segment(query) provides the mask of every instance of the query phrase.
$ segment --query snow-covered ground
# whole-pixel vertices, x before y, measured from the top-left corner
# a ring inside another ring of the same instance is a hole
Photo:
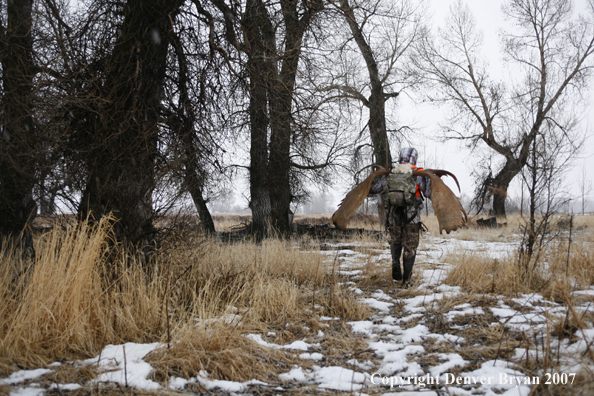
[[[171,378],[167,386],[170,390],[181,391],[190,383],[196,383],[209,390],[231,394],[249,394],[263,387],[279,394],[304,386],[313,389],[352,392],[356,394],[441,395],[529,395],[535,383],[549,380],[551,386],[572,382],[577,372],[594,372],[592,361],[587,359],[587,352],[594,342],[593,323],[585,323],[588,328],[575,333],[577,341],[547,339],[552,350],[556,351],[557,368],[549,373],[539,372],[537,376],[528,376],[518,363],[530,359],[535,360],[542,351],[517,347],[507,359],[500,357],[471,362],[456,351],[468,346],[469,341],[455,332],[473,327],[473,320],[460,321],[461,318],[490,320],[493,327],[502,326],[529,339],[542,337],[551,318],[567,316],[567,307],[548,301],[538,294],[518,296],[512,299],[489,295],[491,303],[487,308],[464,302],[455,306],[439,318],[452,333],[431,330],[434,326],[428,321],[435,320],[437,302],[443,299],[465,297],[460,288],[442,284],[452,265],[443,261],[449,251],[461,248],[481,252],[495,258],[502,257],[518,248],[512,243],[485,243],[426,237],[415,270],[418,288],[424,294],[410,293],[403,297],[398,294],[398,288],[378,289],[370,292],[357,289],[353,281],[345,284],[373,309],[373,315],[366,320],[347,323],[353,333],[367,343],[374,360],[346,357],[341,365],[328,365],[320,344],[325,335],[321,330],[314,336],[286,345],[278,345],[265,340],[260,334],[245,334],[246,338],[272,349],[282,349],[315,363],[306,367],[296,366],[279,376],[278,383],[268,384],[254,379],[243,383],[211,379],[208,372],[203,371],[193,378]],[[83,365],[96,365],[100,374],[92,383],[116,383],[144,390],[159,390],[165,386],[150,379],[151,366],[142,359],[150,352],[164,346],[157,343],[147,344],[128,343],[124,345],[109,345],[96,357],[76,364]],[[372,256],[354,250],[345,245],[336,244],[331,251],[324,251],[331,261],[338,256],[340,274],[355,280],[363,274],[363,266],[371,259],[389,263],[389,250],[369,246],[376,250]],[[0,381],[0,385],[10,385],[11,395],[40,395],[49,390],[70,391],[78,389],[81,384],[54,384],[49,388],[35,383],[35,379],[51,372],[59,363],[46,368],[16,372]],[[594,309],[588,303],[574,308],[580,314]],[[594,288],[575,292],[585,295],[594,295]],[[337,318],[322,317],[319,321],[333,321]],[[435,345],[444,345],[443,352],[436,351]]]

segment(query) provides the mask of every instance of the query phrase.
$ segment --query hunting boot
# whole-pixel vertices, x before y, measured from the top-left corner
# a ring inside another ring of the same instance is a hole
[[[407,288],[413,285],[414,285],[414,281],[411,278],[415,259],[416,255],[411,257],[404,257],[403,260],[404,274],[402,284],[403,287]]]
[[[391,244],[392,266],[392,279],[398,281],[402,280],[402,276],[400,264],[400,257],[402,250],[402,244]]]

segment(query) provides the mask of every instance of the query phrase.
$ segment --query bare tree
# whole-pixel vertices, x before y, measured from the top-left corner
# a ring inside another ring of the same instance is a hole
[[[256,234],[264,235],[272,228],[283,233],[289,231],[292,196],[291,181],[291,142],[295,128],[293,109],[297,75],[304,37],[314,16],[323,9],[321,1],[310,2],[293,0],[282,0],[277,3],[258,0],[248,0],[244,6],[236,3],[227,3],[221,0],[212,0],[224,22],[226,43],[248,60],[239,66],[245,71],[248,80],[246,86],[249,96],[250,160],[249,170],[250,180],[250,202],[253,229]],[[208,15],[206,9],[203,14]]]
[[[86,11],[81,22],[61,43],[64,47],[64,64],[59,83],[64,92],[63,118],[70,136],[66,149],[73,175],[78,170],[84,179],[77,182],[83,193],[78,210],[82,218],[90,216],[96,219],[112,212],[118,220],[115,227],[118,238],[134,244],[150,242],[155,232],[154,225],[153,194],[158,181],[159,150],[163,92],[174,20],[183,1],[154,0],[148,1],[130,0],[124,3],[107,1],[93,2]]]
[[[505,201],[510,183],[521,171],[528,161],[533,143],[539,134],[546,133],[544,123],[553,123],[557,131],[564,131],[569,139],[575,139],[575,124],[581,96],[591,71],[591,56],[594,50],[594,29],[589,21],[572,18],[572,2],[565,0],[510,0],[502,8],[505,14],[515,26],[514,30],[503,34],[504,54],[513,72],[505,83],[496,81],[489,74],[490,65],[480,52],[481,38],[469,9],[461,0],[454,4],[445,27],[439,30],[435,39],[427,38],[418,45],[418,57],[415,64],[426,74],[428,83],[439,89],[436,94],[429,94],[431,100],[453,104],[454,112],[446,131],[449,138],[466,140],[473,149],[484,145],[501,158],[489,172],[484,173],[475,198],[475,203],[492,197],[493,213],[498,216],[505,216]]]
[[[375,0],[342,0],[332,3],[338,12],[338,17],[347,23],[349,34],[341,36],[333,42],[338,48],[338,57],[333,56],[329,78],[323,85],[319,84],[319,89],[338,91],[343,98],[356,101],[369,111],[367,125],[373,153],[373,162],[389,167],[393,164],[390,150],[389,133],[399,129],[390,126],[386,116],[386,104],[389,99],[398,97],[403,90],[409,89],[418,83],[417,76],[413,69],[408,67],[408,56],[411,52],[412,44],[423,35],[422,19],[424,15],[425,3],[406,0],[391,1]],[[354,48],[350,48],[353,40],[359,55],[364,64],[363,68],[355,67],[359,62],[353,60]],[[342,62],[347,64],[352,62],[351,66],[335,67]]]
[[[525,238],[521,251],[521,262],[527,271],[531,271],[529,263],[538,263],[538,254],[533,258],[535,252],[539,253],[541,247],[546,245],[556,235],[551,235],[551,216],[560,211],[571,201],[571,197],[565,188],[568,187],[568,175],[572,169],[571,165],[584,140],[569,140],[565,130],[560,130],[555,123],[547,119],[543,124],[540,132],[532,142],[527,162],[521,173],[523,188],[528,191],[529,215],[525,229]]]
[[[168,80],[165,87],[167,102],[166,122],[170,131],[170,137],[166,145],[170,147],[171,157],[169,168],[175,179],[180,180],[178,193],[188,193],[197,209],[202,229],[205,233],[211,234],[215,232],[214,222],[207,206],[209,200],[216,197],[220,190],[219,186],[225,183],[221,179],[224,150],[222,146],[225,136],[220,130],[225,130],[219,119],[226,110],[221,103],[228,100],[225,91],[233,88],[226,85],[225,70],[223,60],[209,43],[202,38],[206,28],[201,27],[203,21],[197,20],[194,6],[191,2],[181,9],[172,37],[172,58],[176,61],[168,68]]]

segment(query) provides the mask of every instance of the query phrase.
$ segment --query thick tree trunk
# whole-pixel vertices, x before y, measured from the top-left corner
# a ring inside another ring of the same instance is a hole
[[[520,172],[521,168],[519,168],[516,160],[508,160],[501,171],[493,178],[492,184],[490,187],[493,200],[493,214],[499,218],[506,218],[506,211],[505,204],[507,196],[507,192],[510,184],[514,177]]]
[[[215,225],[209,210],[203,197],[202,190],[199,188],[191,188],[190,191],[193,201],[198,211],[198,213],[202,230],[205,234],[215,234]]]
[[[239,44],[235,38],[233,10],[221,1],[213,0],[214,5],[222,12],[226,22],[226,34],[231,44],[248,56],[247,70],[249,78],[249,87],[250,101],[249,106],[251,142],[250,155],[250,188],[253,232],[260,236],[268,235],[271,228],[282,233],[289,232],[291,194],[290,171],[291,167],[290,154],[292,132],[291,111],[297,68],[301,51],[302,38],[314,14],[323,8],[323,4],[319,1],[301,3],[297,0],[281,0],[282,20],[285,26],[284,37],[284,54],[280,57],[276,37],[278,32],[275,20],[269,15],[265,4],[260,0],[248,0],[241,23],[246,45]],[[281,72],[277,71],[282,60]],[[270,126],[270,143],[268,139]]]
[[[269,98],[270,102],[272,131],[271,136],[269,172],[272,222],[273,227],[282,234],[290,233],[291,228],[290,205],[292,200],[290,176],[291,164],[290,152],[293,134],[292,127],[292,107],[298,66],[301,55],[303,37],[314,15],[323,8],[322,3],[316,1],[309,3],[304,11],[299,11],[298,0],[280,0],[286,29],[284,56],[280,73],[274,80]]]
[[[271,114],[272,118],[271,122],[272,128],[270,148],[269,177],[269,186],[271,205],[271,215],[272,225],[274,229],[282,234],[287,234],[290,230],[289,216],[291,199],[290,166],[291,124],[290,125],[292,95],[288,93],[277,95],[273,95],[271,103],[272,110]]]
[[[375,162],[389,169],[392,167],[392,158],[387,133],[385,111],[385,100],[383,90],[383,88],[379,82],[373,85],[373,92],[369,100],[369,106],[368,106],[370,115],[369,124],[369,131],[373,146]],[[371,80],[380,79],[377,75]]]
[[[126,3],[120,38],[116,44],[109,60],[105,86],[101,94],[107,105],[100,111],[102,124],[99,133],[89,138],[93,142],[89,155],[89,177],[79,212],[84,216],[92,213],[96,219],[112,211],[117,220],[115,226],[117,238],[135,244],[150,244],[154,234],[152,196],[155,185],[154,175],[158,136],[158,123],[160,115],[160,104],[167,59],[167,49],[170,41],[169,30],[182,1],[158,0],[130,0]]]
[[[259,238],[269,235],[271,223],[271,204],[269,192],[268,165],[268,84],[271,77],[270,67],[265,60],[265,52],[261,30],[263,25],[260,19],[265,18],[261,3],[251,0],[246,4],[246,13],[243,23],[243,27],[248,47],[249,47],[247,69],[249,76],[249,94],[250,142],[250,165],[249,169],[250,187],[250,208],[252,212],[252,232]]]
[[[23,248],[25,255],[34,255],[31,233],[26,224],[35,218],[36,208],[32,193],[35,182],[35,172],[37,164],[36,131],[32,116],[33,79],[35,74],[32,55],[32,0],[20,0],[7,2],[7,27],[0,26],[0,58],[2,65],[3,90],[2,103],[2,131],[0,131],[0,247],[3,237]]]
[[[251,132],[250,137],[250,166],[249,170],[250,182],[250,207],[252,211],[252,232],[259,237],[268,235],[271,222],[271,207],[269,191],[268,166],[268,128],[267,105],[267,92],[264,79],[261,74],[261,70],[256,70],[252,69],[250,80],[250,101],[249,108]],[[251,66],[257,68],[256,64]]]

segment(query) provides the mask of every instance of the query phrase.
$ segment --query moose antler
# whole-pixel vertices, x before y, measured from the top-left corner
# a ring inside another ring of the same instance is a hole
[[[438,219],[440,235],[444,229],[447,234],[466,224],[467,220],[467,214],[457,198],[451,190],[443,182],[440,177],[445,175],[453,177],[460,191],[460,187],[457,178],[450,172],[443,170],[430,170],[426,169],[421,171],[414,171],[412,176],[424,176],[429,178],[431,182],[431,198],[434,210]]]
[[[417,172],[430,172],[434,174],[440,178],[443,176],[449,176],[453,178],[459,190],[460,191],[461,191],[459,183],[455,175],[449,171],[437,169],[424,169],[421,171],[415,171]],[[417,175],[419,176],[427,176],[423,174],[423,175]],[[413,173],[414,176],[418,176],[414,175],[414,171]]]
[[[349,192],[342,201],[339,208],[332,216],[332,221],[337,228],[344,231],[345,230],[349,220],[358,209],[369,193],[373,179],[378,176],[384,175],[388,175],[390,171],[387,169],[379,165],[373,165],[374,172],[362,182]]]

